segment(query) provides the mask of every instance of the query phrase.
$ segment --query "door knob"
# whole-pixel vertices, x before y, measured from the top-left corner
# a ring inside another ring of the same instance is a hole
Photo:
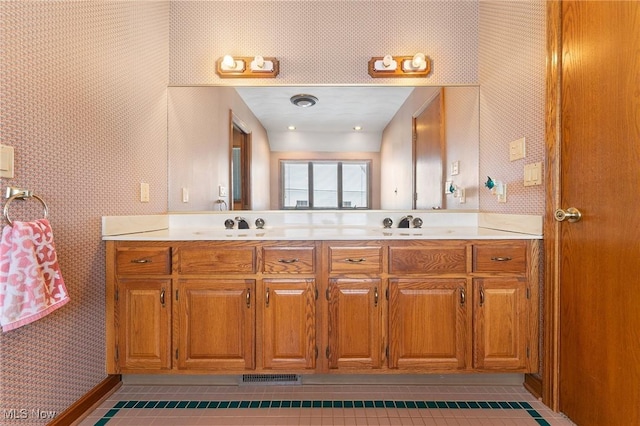
[[[555,219],[560,222],[567,220],[569,222],[576,222],[580,220],[582,216],[581,212],[577,209],[573,207],[569,207],[566,211],[561,209],[557,209],[554,214]]]

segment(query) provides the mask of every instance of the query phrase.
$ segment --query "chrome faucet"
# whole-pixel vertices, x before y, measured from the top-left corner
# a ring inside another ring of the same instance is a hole
[[[413,216],[409,215],[407,215],[401,219],[398,225],[398,228],[410,228],[411,221],[413,220]]]
[[[238,229],[249,229],[249,225],[247,221],[242,217],[236,217],[235,220],[237,221],[238,225]]]

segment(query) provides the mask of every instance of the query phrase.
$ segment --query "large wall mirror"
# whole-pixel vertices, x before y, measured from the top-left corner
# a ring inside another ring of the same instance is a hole
[[[168,164],[169,212],[176,212],[233,209],[274,210],[283,209],[353,209],[364,208],[397,210],[420,209],[478,209],[479,115],[479,88],[475,86],[429,87],[377,86],[290,86],[231,87],[227,86],[168,87]],[[465,190],[464,201],[448,193],[452,184]]]

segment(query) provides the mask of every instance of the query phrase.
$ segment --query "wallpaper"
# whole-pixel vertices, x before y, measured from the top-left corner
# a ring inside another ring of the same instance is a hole
[[[62,275],[71,299],[67,305],[38,321],[0,335],[0,424],[42,424],[49,420],[37,418],[31,410],[60,413],[105,378],[105,278],[104,245],[101,238],[101,215],[158,213],[166,211],[166,89],[168,77],[169,6],[167,2],[55,2],[2,2],[0,8],[0,142],[15,148],[15,178],[0,180],[0,189],[13,186],[30,190],[47,202]],[[12,220],[29,220],[42,217],[43,209],[35,199],[11,202],[10,213]],[[140,182],[150,183],[150,203],[139,203]],[[12,410],[27,410],[26,419],[12,419]]]
[[[202,1],[86,1],[77,2],[55,1],[0,1],[0,143],[16,148],[16,177],[0,180],[0,190],[10,185],[32,190],[47,201],[62,271],[72,302],[43,319],[0,337],[0,415],[11,409],[62,411],[106,377],[104,362],[104,245],[100,239],[100,217],[106,215],[162,213],[167,210],[167,85],[198,85],[223,84],[214,73],[214,61],[224,54],[276,56],[281,60],[281,74],[276,81],[244,81],[240,84],[417,84],[413,81],[378,79],[372,83],[365,66],[372,55],[425,53],[433,60],[433,72],[419,85],[480,84],[480,183],[486,174],[508,183],[508,203],[500,204],[481,186],[479,205],[481,211],[543,214],[543,187],[521,187],[523,164],[544,160],[544,1]],[[31,200],[10,206],[13,219],[42,216],[41,205]],[[508,162],[508,142],[523,136],[527,139],[527,159]],[[151,202],[139,202],[140,182],[150,183]],[[0,423],[41,424],[47,420],[14,420],[3,418]]]

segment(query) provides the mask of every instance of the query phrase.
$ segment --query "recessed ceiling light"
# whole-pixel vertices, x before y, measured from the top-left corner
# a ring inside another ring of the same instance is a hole
[[[354,125],[353,130],[357,131],[361,131],[362,130],[362,126],[355,126]]]
[[[306,94],[297,94],[290,98],[291,103],[299,107],[306,108],[313,106],[318,102],[318,98],[312,95]]]
[[[296,128],[295,126],[291,125],[289,127],[288,125],[288,130],[295,130]]]

